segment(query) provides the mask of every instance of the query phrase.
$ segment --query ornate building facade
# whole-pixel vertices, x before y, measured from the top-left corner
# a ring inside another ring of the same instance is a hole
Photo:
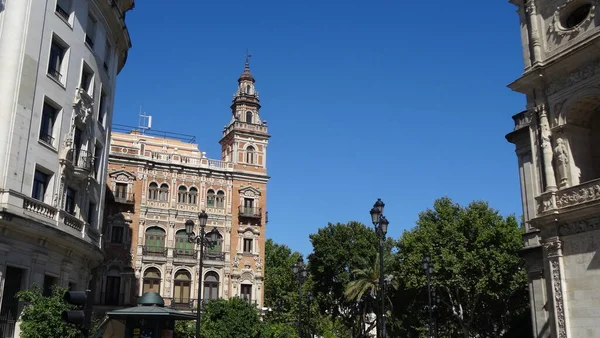
[[[144,293],[151,291],[160,293],[167,305],[183,310],[194,309],[199,299],[243,297],[262,308],[264,291],[263,274],[266,216],[266,185],[269,178],[266,171],[266,151],[269,138],[266,122],[259,115],[260,106],[254,80],[247,61],[245,69],[238,81],[238,87],[231,106],[232,118],[223,131],[221,160],[208,159],[191,137],[160,135],[132,131],[112,134],[108,168],[106,220],[103,235],[107,259],[97,281],[97,300],[105,309],[134,304],[136,299]],[[216,228],[219,234],[212,238],[218,244],[205,250],[202,294],[198,298],[199,250],[188,239],[184,224],[189,218],[198,223],[198,215],[203,209],[209,215],[206,232]]]
[[[130,46],[130,38],[125,23],[126,13],[134,7],[134,0],[5,0],[0,2],[0,157],[2,161],[0,168],[0,337],[19,337],[18,317],[23,305],[14,297],[18,291],[36,285],[49,294],[54,283],[80,291],[87,288],[94,268],[103,262],[100,238],[104,200],[106,163],[117,75],[124,66]]]
[[[514,116],[515,128],[506,138],[516,146],[521,184],[521,193],[526,231],[523,253],[529,278],[531,313],[535,337],[600,337],[600,200],[600,77],[600,58],[597,48],[600,38],[600,2],[596,0],[510,0],[516,7],[520,22],[525,70],[521,77],[508,86],[512,89],[526,95],[527,103],[526,110]]]

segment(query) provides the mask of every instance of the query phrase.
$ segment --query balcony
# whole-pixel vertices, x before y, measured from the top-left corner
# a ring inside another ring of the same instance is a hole
[[[118,191],[113,194],[114,200],[115,203],[128,204],[135,204],[135,194],[133,193],[127,193],[120,191]]]
[[[205,260],[224,261],[225,259],[225,253],[223,252],[215,252],[205,251],[204,254],[203,259]]]
[[[262,216],[262,208],[258,207],[253,207],[239,206],[239,217],[242,217],[260,219]]]
[[[562,212],[566,209],[571,209],[575,207],[581,207],[596,203],[600,200],[600,179],[595,179],[575,186],[559,190],[559,191],[544,193],[536,198],[538,213],[539,216],[555,213]]]
[[[142,252],[143,256],[148,257],[166,258],[167,256],[168,249],[166,247],[152,246],[143,246],[142,248]]]
[[[179,299],[174,299],[171,304],[171,307],[177,310],[186,311],[191,311],[193,308],[194,301],[193,299],[185,298],[181,298]]]
[[[80,151],[77,157],[77,152],[74,152],[73,160],[74,169],[74,173],[75,177],[81,179],[85,179],[92,175],[94,158],[92,153],[88,151]]]
[[[173,251],[173,257],[176,258],[181,258],[196,259],[197,257],[197,253],[198,251],[194,249],[188,249],[174,248]]]

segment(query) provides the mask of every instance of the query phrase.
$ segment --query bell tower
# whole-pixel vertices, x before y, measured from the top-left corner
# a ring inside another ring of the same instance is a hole
[[[268,141],[270,137],[268,133],[267,122],[260,117],[260,110],[259,95],[255,87],[255,80],[250,71],[249,59],[251,55],[247,54],[245,64],[244,70],[238,79],[238,88],[234,94],[231,106],[232,117],[229,123],[224,129],[222,138],[220,142],[222,149],[222,160],[234,163],[234,166],[251,171],[257,171],[262,173],[266,173],[266,152]]]

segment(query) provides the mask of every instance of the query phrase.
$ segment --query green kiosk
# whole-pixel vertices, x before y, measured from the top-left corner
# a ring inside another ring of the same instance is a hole
[[[175,320],[193,320],[196,318],[195,314],[182,312],[166,307],[164,307],[164,300],[158,293],[152,292],[148,292],[138,299],[138,306],[134,307],[116,310],[108,312],[107,316],[110,322],[124,322],[125,326],[119,325],[110,325],[110,332],[104,331],[103,337],[146,338],[173,338],[174,324]]]

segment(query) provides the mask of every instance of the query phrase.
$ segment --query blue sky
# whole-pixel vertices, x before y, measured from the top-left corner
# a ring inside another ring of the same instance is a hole
[[[126,15],[133,44],[126,65],[118,77],[114,123],[137,125],[140,106],[153,117],[153,129],[192,134],[210,158],[219,158],[221,129],[230,120],[230,103],[243,67],[246,48],[250,48],[252,73],[261,96],[261,117],[267,120],[272,137],[268,150],[268,171],[272,178],[268,186],[269,223],[266,236],[306,254],[312,251],[308,236],[329,222],[369,221],[369,210],[377,198],[383,198],[390,223],[388,235],[398,238],[404,229],[412,229],[420,211],[430,207],[435,199],[445,195],[463,204],[484,199],[504,214],[522,214],[517,165],[513,146],[503,136],[513,129],[511,116],[524,109],[525,97],[506,88],[523,70],[517,9],[506,0],[477,2],[467,1],[329,0],[281,1],[177,1],[137,0],[135,9]]]

